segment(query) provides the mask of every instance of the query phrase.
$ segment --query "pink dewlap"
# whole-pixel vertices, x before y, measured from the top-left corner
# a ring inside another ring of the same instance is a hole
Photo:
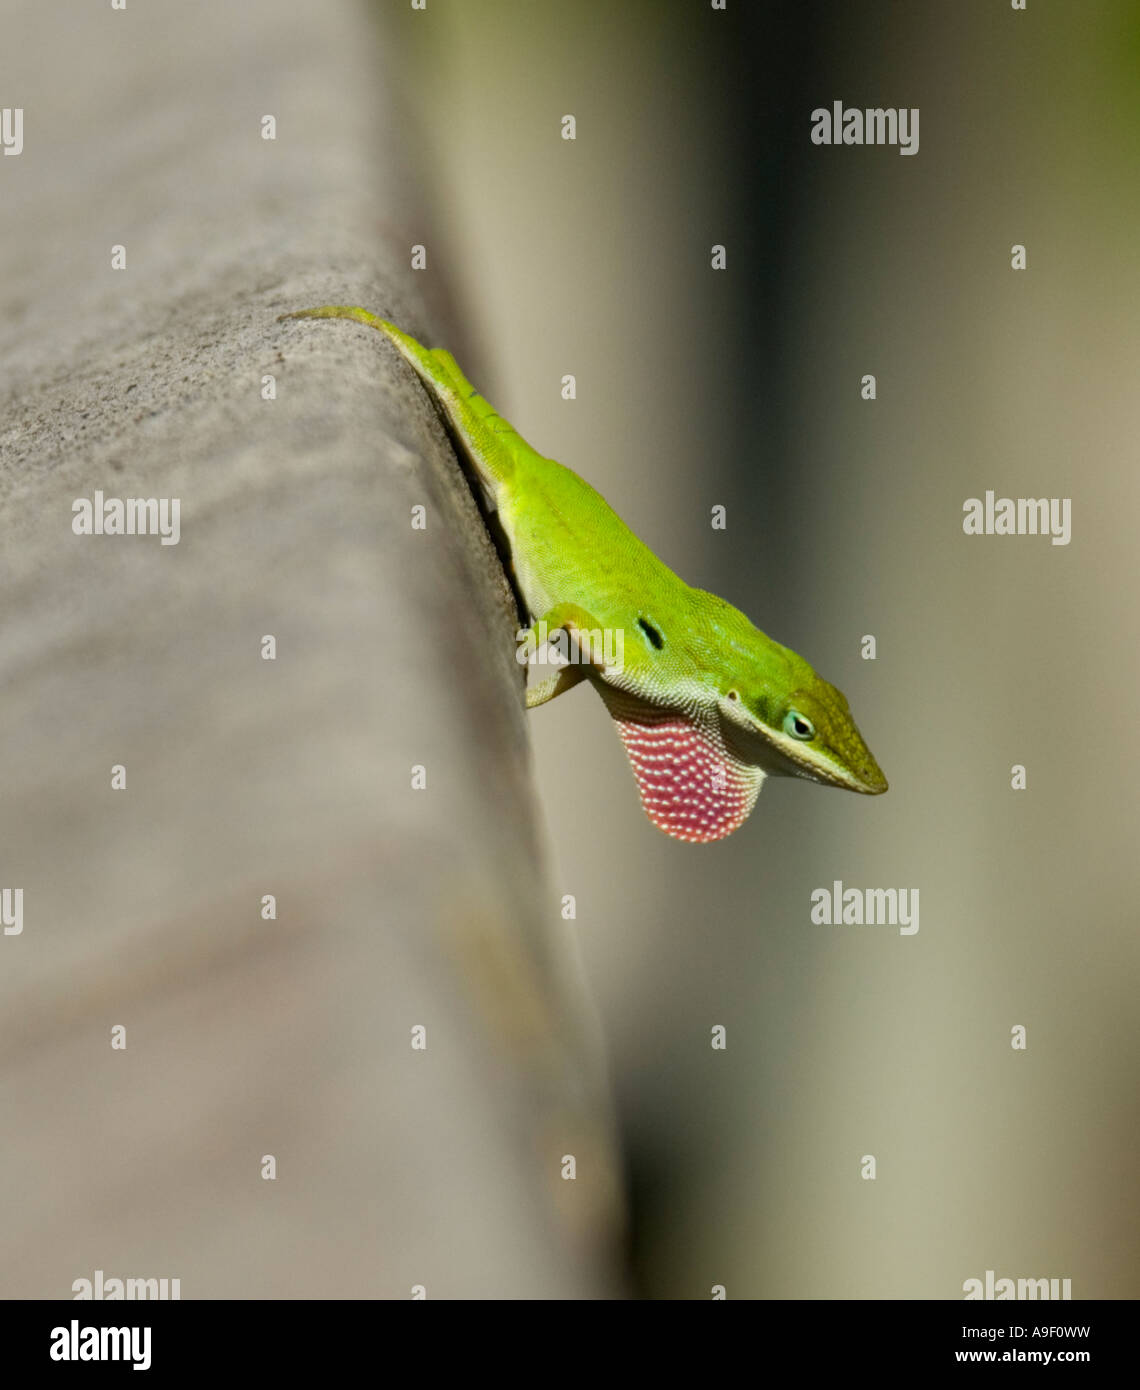
[[[647,707],[637,711],[610,709],[630,761],[646,814],[660,830],[678,839],[701,843],[719,840],[736,830],[749,814],[755,802],[761,779],[750,769],[744,770],[728,758],[720,740],[684,716]]]

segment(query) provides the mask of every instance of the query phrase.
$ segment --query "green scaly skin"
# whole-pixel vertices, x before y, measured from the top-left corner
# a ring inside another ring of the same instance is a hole
[[[644,807],[657,827],[679,839],[701,842],[724,838],[747,818],[766,775],[795,776],[865,794],[886,792],[887,781],[851,718],[846,698],[796,653],[770,639],[724,599],[686,585],[629,529],[596,491],[573,471],[537,453],[471,386],[448,351],[426,349],[399,328],[359,307],[325,306],[282,317],[350,319],[381,331],[410,363],[447,416],[493,504],[509,544],[516,582],[535,622],[531,643],[560,629],[573,635],[582,661],[527,689],[527,705],[534,708],[587,678],[600,692],[627,747]],[[603,660],[601,633],[622,633],[623,661],[608,667]]]

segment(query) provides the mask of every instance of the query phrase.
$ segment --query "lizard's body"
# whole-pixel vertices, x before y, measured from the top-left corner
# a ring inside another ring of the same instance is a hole
[[[886,781],[851,719],[846,699],[795,653],[770,639],[724,599],[686,585],[633,533],[593,488],[570,469],[537,453],[470,385],[449,353],[425,348],[394,325],[358,308],[327,306],[286,317],[349,318],[382,331],[416,370],[445,412],[489,495],[509,545],[516,583],[541,637],[561,629],[576,635],[594,664],[571,665],[528,691],[528,706],[538,706],[587,677],[600,692],[626,746],[646,811],[657,826],[680,840],[707,841],[725,837],[748,817],[765,775],[794,775],[874,795],[887,789]],[[590,650],[585,633],[621,632],[621,669],[603,664],[597,644]]]

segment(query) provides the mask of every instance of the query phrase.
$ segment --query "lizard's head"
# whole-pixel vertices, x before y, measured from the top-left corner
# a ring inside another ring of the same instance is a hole
[[[742,759],[764,768],[769,775],[795,776],[866,794],[881,794],[888,789],[887,781],[854,722],[845,695],[824,679],[799,655],[768,638],[739,613],[740,622],[729,627],[729,660],[716,664],[722,674],[716,694],[726,742]]]
[[[627,653],[623,671],[594,681],[624,742],[647,816],[666,834],[691,842],[717,841],[732,833],[749,816],[766,775],[796,776],[867,794],[886,792],[887,782],[851,718],[846,699],[796,654],[765,637],[745,616],[718,597],[693,590],[683,646],[646,619],[640,625],[646,644],[635,666]]]

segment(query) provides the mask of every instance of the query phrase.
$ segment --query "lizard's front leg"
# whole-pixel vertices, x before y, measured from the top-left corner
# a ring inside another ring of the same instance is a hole
[[[571,638],[577,660],[563,667],[555,674],[529,687],[526,693],[526,708],[535,708],[568,691],[585,679],[589,665],[601,671],[606,669],[604,657],[605,641],[602,627],[588,612],[576,604],[564,603],[554,606],[527,632],[520,646],[520,661],[523,650],[534,653],[558,631],[563,631]]]
[[[579,664],[566,666],[555,674],[526,688],[526,709],[532,709],[546,703],[580,683],[585,678],[585,667]]]

